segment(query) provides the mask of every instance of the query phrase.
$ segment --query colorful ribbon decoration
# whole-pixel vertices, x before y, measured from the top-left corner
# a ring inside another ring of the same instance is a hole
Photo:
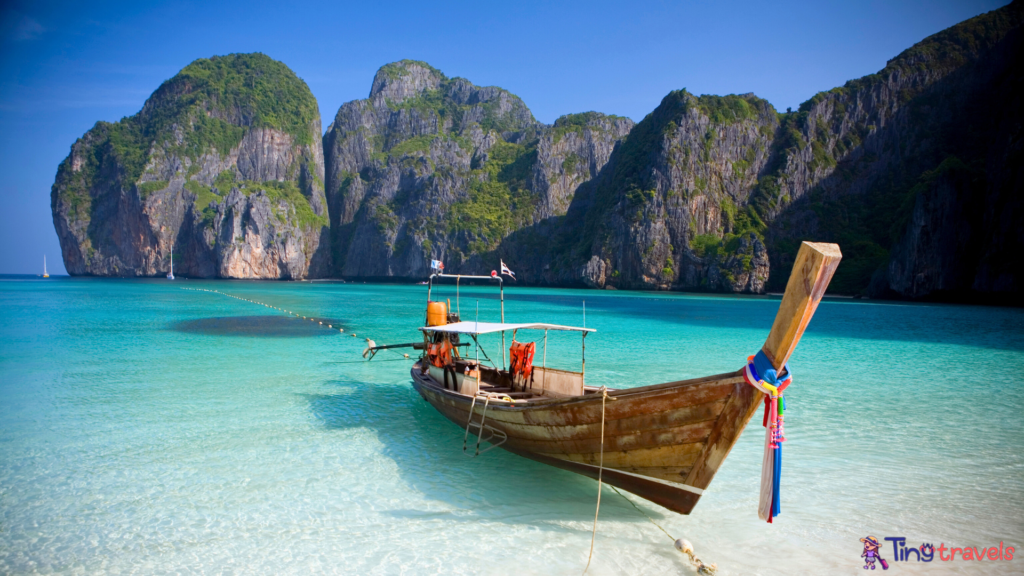
[[[765,450],[763,460],[760,499],[758,512],[759,518],[771,524],[773,518],[781,513],[780,501],[781,459],[781,443],[785,441],[784,430],[784,420],[785,402],[782,392],[792,381],[792,374],[788,365],[784,366],[784,376],[780,379],[774,367],[763,352],[759,351],[756,355],[749,357],[744,372],[746,382],[765,394],[765,409],[763,425],[766,429]]]

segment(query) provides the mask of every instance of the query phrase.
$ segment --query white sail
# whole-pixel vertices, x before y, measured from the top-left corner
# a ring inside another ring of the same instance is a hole
[[[49,276],[46,267],[46,257],[44,253],[44,272],[43,276],[44,278],[48,278]]]
[[[167,275],[167,279],[172,280],[176,279],[175,278],[173,272],[173,246],[170,255],[170,270],[168,274]]]

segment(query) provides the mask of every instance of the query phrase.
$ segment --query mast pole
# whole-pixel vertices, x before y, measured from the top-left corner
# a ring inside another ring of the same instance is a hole
[[[429,307],[432,289],[432,285],[434,278],[437,275],[433,273],[429,276],[428,283],[427,308],[429,311]],[[429,324],[428,317],[429,316],[425,316],[424,326]]]
[[[504,325],[505,319],[504,308],[503,285],[503,279],[499,276],[498,276],[500,291],[501,320]],[[503,329],[501,333],[502,337],[502,370],[506,369],[505,362],[505,332]]]
[[[585,330],[582,334],[582,360],[581,375],[581,379],[585,387],[585,340],[587,332]]]

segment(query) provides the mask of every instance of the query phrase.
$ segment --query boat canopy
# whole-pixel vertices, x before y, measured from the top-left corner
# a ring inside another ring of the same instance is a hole
[[[543,330],[575,331],[587,333],[596,331],[596,329],[540,323],[501,323],[466,321],[436,326],[423,327],[419,330],[427,332],[455,333],[476,335],[514,330],[530,329]]]

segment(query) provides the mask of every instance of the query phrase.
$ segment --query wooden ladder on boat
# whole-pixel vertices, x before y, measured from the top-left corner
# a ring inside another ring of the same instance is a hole
[[[492,395],[487,393],[475,395],[471,404],[464,440],[463,451],[467,456],[474,457],[498,447],[507,441],[507,434],[503,431],[485,424],[487,410]],[[467,451],[468,439],[471,427],[477,429],[477,437],[475,451],[474,455],[469,455]],[[474,422],[473,417],[475,413],[475,405],[477,400],[482,397],[486,400],[484,406],[479,422]],[[485,441],[492,442],[490,446],[481,451],[480,444]],[[485,439],[483,435],[485,430],[489,433]],[[500,439],[496,442],[493,442],[494,439]]]

